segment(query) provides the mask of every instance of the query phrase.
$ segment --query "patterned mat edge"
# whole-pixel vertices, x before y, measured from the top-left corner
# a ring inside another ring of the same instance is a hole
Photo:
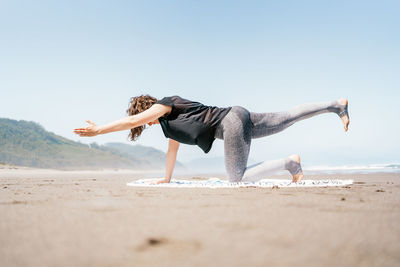
[[[127,183],[127,186],[142,187],[152,187],[175,188],[229,188],[252,187],[268,188],[279,187],[330,187],[347,186],[353,184],[354,180],[350,179],[343,180],[337,179],[304,180],[296,183],[292,183],[291,180],[271,179],[265,179],[255,182],[243,182],[233,183],[213,177],[212,177],[207,180],[180,180],[172,179],[170,183],[156,184],[151,183],[162,179],[160,178],[153,178],[141,179],[130,182]]]

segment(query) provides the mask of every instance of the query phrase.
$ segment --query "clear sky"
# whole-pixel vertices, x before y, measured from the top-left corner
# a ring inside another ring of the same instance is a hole
[[[202,103],[221,107],[239,105],[256,112],[284,110],[301,103],[328,101],[342,97],[348,97],[351,122],[349,132],[344,133],[339,117],[334,114],[325,114],[300,122],[277,135],[253,140],[250,157],[255,160],[269,160],[297,153],[301,155],[304,164],[386,163],[400,161],[400,106],[400,5],[398,1],[166,1],[15,1],[0,1],[0,117],[36,121],[50,131],[68,138],[86,143],[127,142],[127,132],[116,133],[90,138],[81,138],[72,133],[73,128],[84,126],[86,118],[101,124],[124,117],[130,96],[150,94],[158,98],[175,94]],[[216,140],[210,154],[205,154],[196,146],[182,145],[178,159],[184,162],[193,158],[223,156],[223,141]],[[137,143],[166,150],[167,143],[159,124],[145,131]]]

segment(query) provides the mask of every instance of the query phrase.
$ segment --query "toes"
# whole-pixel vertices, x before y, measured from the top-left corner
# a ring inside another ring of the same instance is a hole
[[[348,117],[349,116],[344,116],[341,118],[344,125],[344,130],[347,131],[348,131],[348,128],[350,121]]]
[[[303,173],[301,173],[293,175],[292,182],[300,182],[304,177]]]

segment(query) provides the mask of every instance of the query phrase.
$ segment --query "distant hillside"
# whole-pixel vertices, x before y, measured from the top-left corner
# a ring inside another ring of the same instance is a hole
[[[67,139],[47,131],[37,123],[22,120],[18,121],[9,119],[0,118],[0,162],[16,165],[43,168],[72,169],[124,168],[135,169],[156,169],[164,168],[165,164],[165,153],[150,147],[126,145],[128,144],[111,143],[105,146],[100,146],[94,143],[90,145],[84,144]],[[177,163],[177,167],[182,167],[181,163]]]

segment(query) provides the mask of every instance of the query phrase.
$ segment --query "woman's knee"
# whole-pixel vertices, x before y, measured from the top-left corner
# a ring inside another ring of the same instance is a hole
[[[238,182],[242,181],[242,180],[244,173],[244,169],[234,169],[227,167],[226,170],[227,170],[228,178],[229,182]]]
[[[249,154],[250,148],[250,141],[245,140],[243,137],[239,138],[232,138],[226,137],[224,144],[225,154],[225,166],[228,176],[230,182],[237,182],[241,181],[245,171]]]

